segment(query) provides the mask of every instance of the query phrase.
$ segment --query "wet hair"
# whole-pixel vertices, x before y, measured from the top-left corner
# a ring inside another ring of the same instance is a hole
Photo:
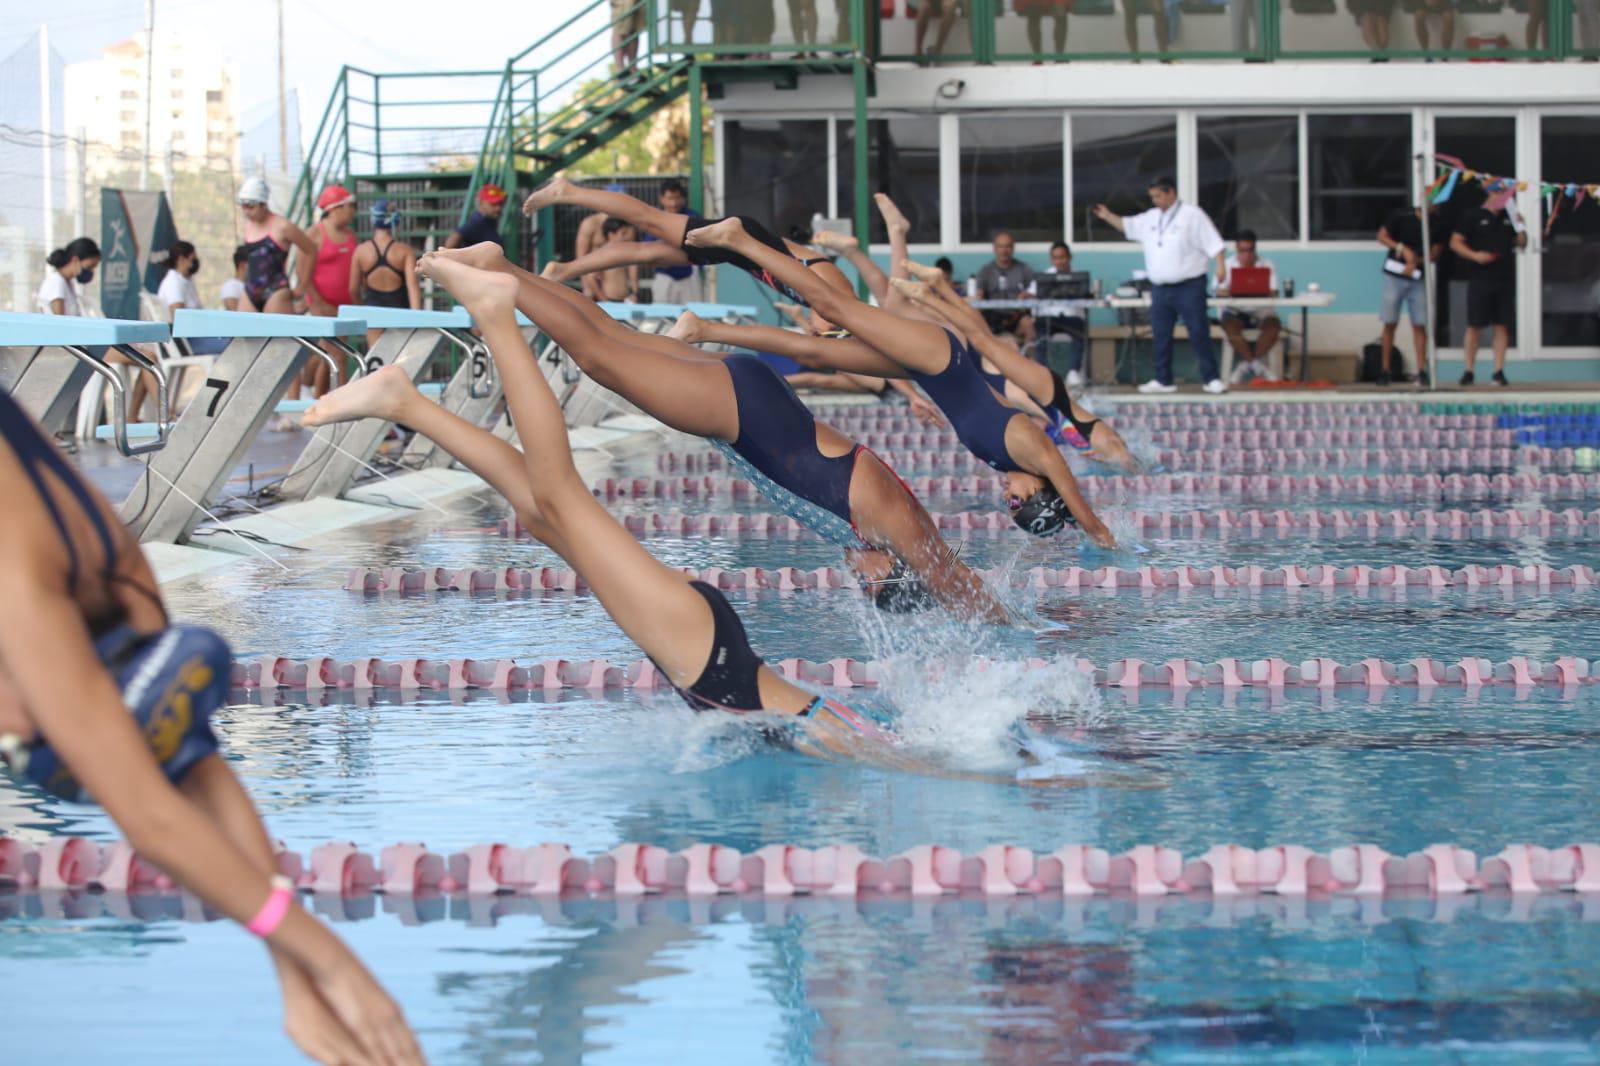
[[[1258,243],[1258,238],[1256,232],[1251,229],[1243,229],[1238,232],[1235,239],[1236,244],[1242,242]]]
[[[1161,175],[1152,180],[1148,187],[1152,189],[1158,189],[1170,192],[1176,192],[1176,185],[1175,181],[1172,177],[1165,175]]]
[[[232,260],[233,264],[236,268],[248,262],[249,256],[249,251],[248,246],[241,244],[236,247],[233,253]]]
[[[76,257],[80,259],[101,259],[101,250],[93,239],[86,237],[80,237],[66,245],[66,251],[70,257]]]
[[[669,179],[663,183],[660,187],[658,195],[663,195],[670,192],[687,197],[687,192],[682,183],[675,179]]]
[[[602,235],[608,238],[613,234],[625,228],[633,227],[632,223],[620,218],[614,217],[608,217],[602,225]]]

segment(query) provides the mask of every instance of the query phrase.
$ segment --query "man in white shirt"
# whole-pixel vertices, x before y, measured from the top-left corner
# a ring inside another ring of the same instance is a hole
[[[1141,393],[1175,393],[1172,369],[1173,332],[1177,319],[1182,318],[1199,359],[1205,391],[1215,394],[1225,393],[1207,314],[1207,278],[1213,258],[1219,275],[1224,272],[1226,244],[1205,212],[1200,207],[1180,201],[1172,178],[1159,177],[1148,187],[1153,208],[1136,216],[1118,216],[1102,203],[1095,206],[1095,215],[1143,246],[1146,273],[1152,284],[1151,326],[1155,349],[1156,377],[1138,388]]]
[[[1241,384],[1256,376],[1269,380],[1276,380],[1265,360],[1282,333],[1282,324],[1274,308],[1246,309],[1223,307],[1219,324],[1240,361],[1234,369],[1233,384]],[[1217,292],[1218,298],[1231,294],[1234,287],[1234,273],[1237,268],[1268,270],[1268,293],[1275,296],[1279,290],[1278,276],[1273,262],[1257,255],[1257,235],[1249,229],[1239,231],[1235,243],[1235,254],[1227,259]],[[1253,345],[1243,334],[1252,329],[1259,331]]]

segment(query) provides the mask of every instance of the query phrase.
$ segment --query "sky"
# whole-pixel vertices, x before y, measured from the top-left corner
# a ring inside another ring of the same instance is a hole
[[[284,0],[286,84],[300,92],[303,129],[320,115],[343,63],[373,71],[482,70],[502,68],[510,52],[526,47],[592,2],[588,0],[472,0],[462,8],[469,17],[450,17],[451,6],[434,0]],[[277,91],[276,10],[275,0],[154,0],[157,28],[175,24],[211,43],[240,69],[240,112],[274,99]],[[0,58],[25,45],[42,23],[49,26],[52,46],[69,62],[85,59],[141,30],[144,24],[146,0],[71,0],[41,5],[35,0],[0,0]]]

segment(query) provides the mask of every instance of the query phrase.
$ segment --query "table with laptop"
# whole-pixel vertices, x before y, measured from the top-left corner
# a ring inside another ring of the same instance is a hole
[[[1284,332],[1291,338],[1298,335],[1300,343],[1299,380],[1303,382],[1309,378],[1309,311],[1313,308],[1327,308],[1335,302],[1335,294],[1323,291],[1314,283],[1303,293],[1295,293],[1291,282],[1281,294],[1273,291],[1273,270],[1270,266],[1232,267],[1228,294],[1220,296],[1214,295],[1207,299],[1208,308],[1218,311],[1231,310],[1241,312],[1271,312],[1279,309],[1300,310],[1300,326],[1298,331],[1285,327]],[[1129,295],[1124,287],[1104,301],[1105,307],[1130,312],[1150,309],[1152,301],[1148,290]],[[1127,334],[1125,341],[1126,351],[1131,352],[1138,339],[1141,324],[1135,314],[1126,316]],[[1231,363],[1231,346],[1224,344],[1224,360]],[[1290,341],[1285,341],[1285,361],[1292,354]]]

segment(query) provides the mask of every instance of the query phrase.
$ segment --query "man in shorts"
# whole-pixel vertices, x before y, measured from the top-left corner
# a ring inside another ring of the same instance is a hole
[[[1402,306],[1406,309],[1412,328],[1418,367],[1417,382],[1422,387],[1428,386],[1426,298],[1422,267],[1422,234],[1421,209],[1406,207],[1393,211],[1378,232],[1377,239],[1388,251],[1383,264],[1383,289],[1380,308],[1381,340],[1383,367],[1376,384],[1388,386],[1395,376],[1394,355],[1394,339]],[[1429,261],[1437,261],[1442,250],[1442,240],[1434,233],[1430,238]]]
[[[1450,250],[1466,261],[1468,326],[1462,347],[1466,366],[1459,383],[1463,386],[1473,385],[1475,364],[1482,330],[1492,328],[1494,337],[1494,383],[1503,387],[1509,385],[1504,369],[1516,307],[1516,267],[1514,253],[1527,247],[1527,231],[1508,191],[1495,192],[1482,206],[1465,211],[1450,241]]]
[[[1283,332],[1281,321],[1273,308],[1247,310],[1225,306],[1221,311],[1220,326],[1229,343],[1238,357],[1232,384],[1245,384],[1255,376],[1270,381],[1277,379],[1265,360]],[[1235,253],[1225,261],[1223,279],[1217,291],[1219,297],[1228,295],[1233,287],[1233,277],[1235,269],[1265,269],[1269,272],[1268,293],[1275,296],[1279,289],[1278,276],[1273,261],[1258,256],[1256,232],[1246,229],[1239,232],[1235,241]],[[1248,330],[1257,330],[1258,334],[1253,344],[1244,334]]]

